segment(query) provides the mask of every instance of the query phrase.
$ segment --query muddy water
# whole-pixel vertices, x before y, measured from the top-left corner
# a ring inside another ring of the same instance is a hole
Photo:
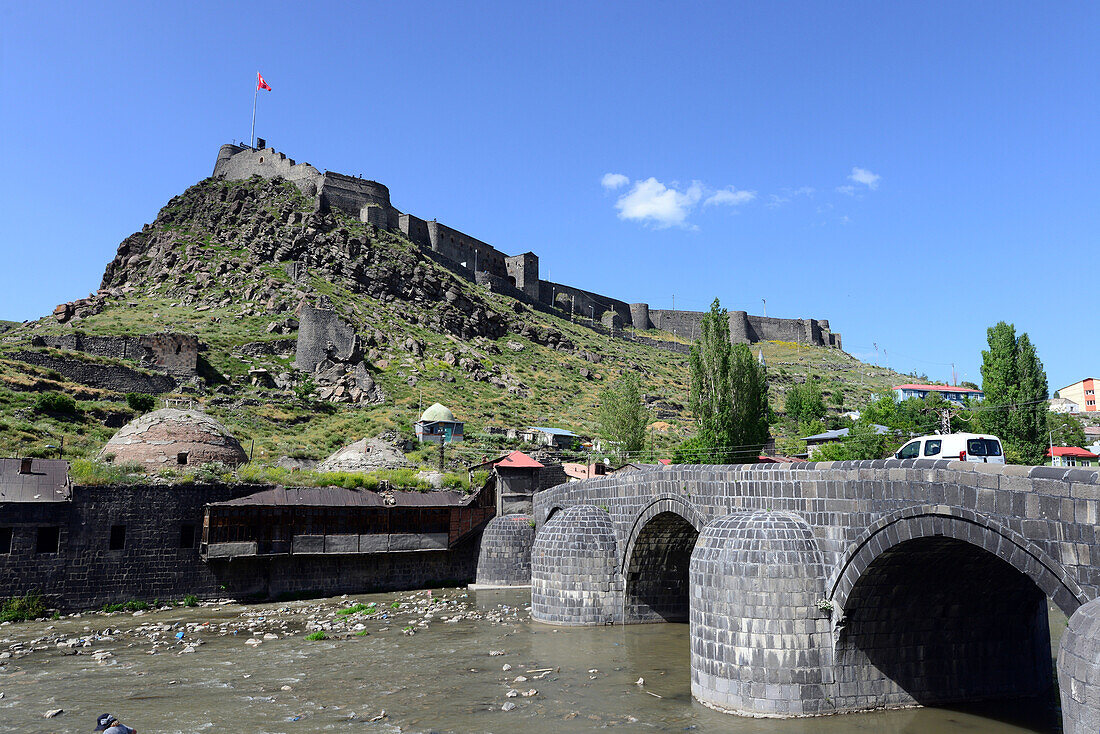
[[[919,709],[787,721],[747,719],[718,714],[693,701],[690,694],[687,625],[678,624],[562,629],[530,623],[525,592],[448,590],[348,597],[316,601],[243,606],[231,603],[130,614],[99,614],[0,626],[0,679],[0,732],[90,732],[97,714],[110,711],[145,734],[149,732],[484,732],[554,734],[609,729],[629,731],[788,734],[857,732],[998,734],[1056,730],[1056,716],[999,706],[986,711]],[[375,606],[356,615],[335,615],[354,601]],[[1051,624],[1055,645],[1066,619],[1054,611]],[[306,633],[324,628],[329,639],[309,642]],[[47,721],[42,714],[56,708],[65,712]]]

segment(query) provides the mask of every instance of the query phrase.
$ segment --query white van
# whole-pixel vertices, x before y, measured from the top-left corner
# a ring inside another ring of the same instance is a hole
[[[895,453],[895,459],[915,459],[920,458],[956,460],[973,462],[1005,464],[1001,442],[996,436],[970,433],[956,433],[953,434],[924,436],[910,441]]]

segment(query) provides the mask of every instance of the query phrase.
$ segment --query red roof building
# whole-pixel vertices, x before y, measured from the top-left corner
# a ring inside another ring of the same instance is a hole
[[[1050,466],[1096,466],[1100,456],[1085,449],[1077,447],[1062,447],[1054,446],[1046,452],[1046,456],[1051,459]]]

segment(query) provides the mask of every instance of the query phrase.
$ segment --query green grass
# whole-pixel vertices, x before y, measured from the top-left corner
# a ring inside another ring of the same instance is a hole
[[[365,407],[302,402],[296,395],[251,387],[246,380],[249,367],[264,367],[277,374],[291,369],[286,357],[240,357],[241,344],[296,337],[294,333],[272,336],[266,324],[289,317],[298,300],[291,292],[282,262],[257,265],[254,280],[274,282],[281,312],[272,315],[263,303],[253,302],[255,313],[241,313],[248,299],[214,280],[206,290],[233,302],[201,312],[167,291],[172,282],[147,282],[122,299],[108,301],[101,313],[82,318],[77,328],[91,335],[136,335],[170,329],[196,335],[207,348],[202,356],[214,370],[233,382],[235,394],[224,401],[213,395],[198,399],[203,409],[226,425],[248,451],[254,443],[254,461],[232,475],[216,469],[170,473],[166,478],[180,483],[222,480],[252,483],[377,489],[382,481],[407,489],[426,489],[415,469],[371,474],[291,472],[270,465],[282,455],[321,460],[350,442],[393,429],[408,437],[422,407],[441,401],[466,423],[467,443],[447,447],[446,458],[472,465],[514,446],[483,433],[486,427],[559,426],[588,436],[595,433],[600,390],[625,370],[643,374],[646,393],[683,406],[648,435],[653,458],[666,456],[694,427],[689,411],[688,357],[620,339],[610,339],[571,321],[567,312],[554,315],[528,310],[516,315],[514,300],[450,275],[398,233],[373,233],[369,227],[337,212],[338,223],[385,263],[418,268],[444,283],[451,283],[479,309],[546,330],[553,329],[575,345],[576,353],[555,350],[512,332],[498,338],[462,342],[431,325],[432,312],[400,299],[380,300],[356,291],[359,286],[312,271],[304,290],[326,295],[363,336],[379,331],[390,340],[380,346],[371,372],[386,394],[385,404]],[[102,425],[109,414],[133,416],[124,395],[74,384],[51,371],[9,359],[12,350],[24,348],[32,334],[59,334],[71,329],[48,317],[31,324],[11,326],[4,338],[23,342],[0,347],[0,455],[55,456],[63,439],[66,458],[74,459],[74,481],[85,485],[148,481],[139,471],[90,462],[114,431]],[[265,182],[207,180],[195,185],[162,210],[156,226],[175,235],[181,263],[188,245],[199,247],[201,260],[212,267],[223,263],[235,269],[254,261],[243,240],[214,234],[204,221],[183,219],[183,212],[225,189],[245,189],[253,195],[246,204],[277,215],[287,207],[305,214],[312,207],[291,183],[274,187]],[[751,348],[762,351],[768,363],[771,407],[779,412],[788,387],[809,376],[821,379],[826,398],[836,390],[844,392],[843,409],[859,408],[875,391],[892,386],[900,376],[890,370],[864,365],[838,350],[771,341]],[[526,397],[472,378],[469,373],[442,361],[447,351],[479,361],[487,371],[513,377],[527,387]],[[39,394],[67,395],[76,405],[70,415],[34,410]],[[439,455],[430,446],[408,456],[416,467],[434,469]],[[467,475],[461,471],[445,475],[445,487],[468,489]],[[415,358],[400,346],[410,336],[424,343],[424,356]],[[668,333],[651,330],[642,335],[665,341],[684,341]],[[277,220],[274,235],[279,240],[293,233]],[[581,350],[603,357],[597,365],[583,359]],[[66,353],[89,361],[110,362],[117,360]],[[570,458],[587,461],[597,457],[582,453]],[[594,379],[582,378],[582,367],[596,374]],[[509,341],[523,345],[522,352],[511,351]]]
[[[328,639],[328,635],[323,631],[319,630],[311,633],[305,636],[305,639],[311,641],[319,641]]]
[[[138,600],[130,600],[130,601],[115,603],[105,603],[101,609],[102,612],[108,613],[124,611],[132,612],[137,611],[144,611],[150,609],[150,605],[146,602]]]
[[[373,603],[367,604],[357,603],[349,607],[337,611],[336,615],[346,616],[363,612],[374,612],[377,606]]]
[[[196,607],[198,604],[198,598],[194,595],[190,594],[185,596],[181,602],[182,605],[186,607]]]
[[[36,619],[45,616],[47,607],[43,599],[38,594],[29,594],[24,596],[10,598],[0,603],[0,622],[16,622]]]

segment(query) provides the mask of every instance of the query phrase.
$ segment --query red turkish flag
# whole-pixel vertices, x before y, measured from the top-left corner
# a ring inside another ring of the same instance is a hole
[[[263,90],[272,91],[271,87],[267,83],[259,72],[257,72],[258,81],[257,90]]]

